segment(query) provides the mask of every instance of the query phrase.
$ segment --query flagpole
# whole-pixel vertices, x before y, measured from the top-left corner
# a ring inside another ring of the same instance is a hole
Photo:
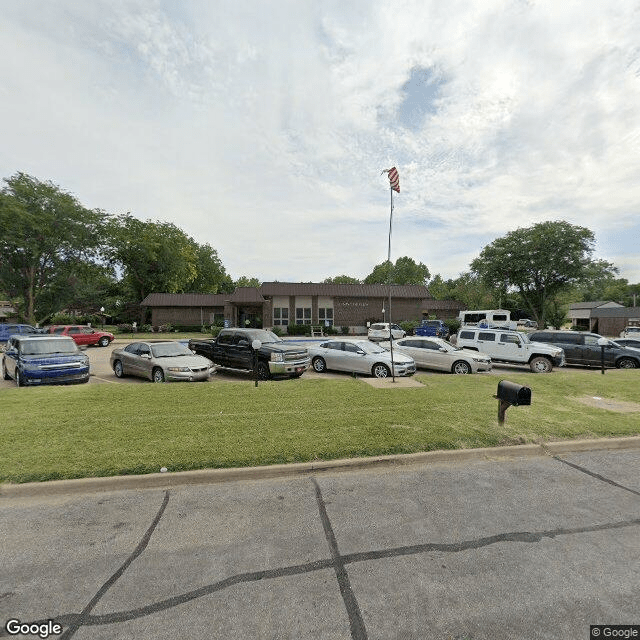
[[[391,315],[391,281],[392,277],[391,256],[392,219],[393,215],[393,187],[390,187],[390,219],[389,228],[388,251],[388,311],[389,329],[390,343],[391,365],[392,379],[395,384],[395,376],[393,354],[392,316]]]

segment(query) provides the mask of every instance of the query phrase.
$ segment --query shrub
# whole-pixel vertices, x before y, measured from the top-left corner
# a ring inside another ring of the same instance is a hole
[[[288,335],[303,336],[311,336],[311,325],[304,325],[290,324],[287,328]]]
[[[455,319],[449,319],[443,320],[443,321],[448,328],[451,335],[457,333],[461,325],[460,321],[454,318]]]
[[[210,330],[212,337],[217,337],[222,329],[223,329],[223,327],[217,326],[212,326]]]
[[[401,328],[408,334],[406,335],[412,335],[416,327],[420,326],[421,322],[418,320],[414,320],[412,321],[403,321],[398,323]]]
[[[342,335],[348,335],[349,333],[349,327],[347,326],[342,326],[340,330],[341,330]]]
[[[281,327],[282,326],[275,326],[271,328],[271,331],[276,335],[280,337],[282,336],[284,332],[283,331]]]
[[[145,333],[149,333],[152,332],[152,326],[149,324],[144,324],[140,326],[140,331]]]
[[[117,331],[120,333],[133,333],[133,324],[124,323],[122,324],[118,324],[117,327]]]

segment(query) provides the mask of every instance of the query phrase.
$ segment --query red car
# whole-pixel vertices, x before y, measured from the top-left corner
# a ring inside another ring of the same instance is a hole
[[[48,328],[46,332],[58,335],[68,335],[75,341],[77,345],[92,345],[104,347],[108,346],[114,339],[114,335],[108,332],[98,331],[87,326],[77,325],[55,325]]]

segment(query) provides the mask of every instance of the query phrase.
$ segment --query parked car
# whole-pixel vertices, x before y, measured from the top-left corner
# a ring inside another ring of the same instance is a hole
[[[207,380],[214,369],[213,363],[203,356],[197,355],[185,345],[177,341],[165,340],[153,340],[145,342],[138,342],[132,343],[123,348],[115,348],[110,355],[110,364],[117,378],[121,378],[127,375],[131,375],[145,378],[157,383],[168,381],[198,381]]]
[[[7,342],[2,361],[2,373],[5,380],[13,379],[18,387],[26,385],[36,385],[58,383],[86,383],[90,377],[89,358],[82,352],[71,338],[64,336],[53,336],[41,334],[12,335]]]
[[[449,327],[441,320],[422,320],[421,324],[413,330],[416,336],[433,336],[443,338],[447,338],[449,335]]]
[[[598,334],[576,331],[547,330],[534,332],[529,335],[530,339],[563,348],[567,364],[589,366],[601,366],[602,350],[597,341],[603,337]],[[640,352],[623,346],[611,340],[604,350],[605,366],[620,368],[640,368]]]
[[[394,342],[394,355],[396,349],[410,356],[415,362],[417,367],[449,372],[456,374],[468,374],[480,371],[490,371],[492,366],[490,357],[475,351],[471,351],[454,347],[443,339],[435,337],[425,337],[416,336],[404,338]],[[379,345],[384,348],[390,348],[390,342],[383,342]]]
[[[249,372],[254,370],[254,358],[258,359],[255,364],[257,374],[260,379],[266,380],[272,377],[300,377],[310,366],[310,358],[307,349],[297,344],[288,344],[271,331],[260,329],[234,328],[221,329],[216,339],[189,339],[189,348],[208,358],[219,367]],[[255,340],[260,341],[260,347],[254,351],[252,345]]]
[[[8,339],[11,335],[21,335],[36,334],[40,333],[40,330],[28,324],[18,324],[0,323],[0,343],[6,343]]]
[[[621,332],[620,337],[623,338],[635,338],[640,339],[640,326],[628,326]]]
[[[490,356],[493,363],[497,361],[513,364],[528,364],[533,373],[547,373],[552,371],[554,365],[562,367],[565,363],[565,356],[562,348],[537,341],[532,338],[533,335],[507,329],[494,329],[466,326],[461,328],[458,334],[456,343],[458,347],[475,350]]]
[[[57,335],[68,335],[79,345],[106,347],[114,340],[115,336],[109,332],[99,331],[87,326],[77,325],[54,325],[47,328],[47,332]]]
[[[537,321],[529,319],[521,319],[517,321],[517,325],[524,328],[529,329],[537,329],[538,325]]]
[[[368,330],[368,340],[373,342],[378,341],[389,341],[390,333],[389,323],[375,323],[370,326]],[[397,339],[405,337],[406,333],[399,325],[392,323],[391,326],[391,335],[392,339]]]
[[[330,370],[367,374],[379,378],[385,378],[392,375],[391,366],[391,353],[386,349],[373,342],[366,340],[329,340],[316,347],[309,348],[312,367],[316,372],[321,373]],[[394,352],[393,368],[395,376],[406,376],[413,375],[416,370],[416,363],[411,357],[401,352]]]

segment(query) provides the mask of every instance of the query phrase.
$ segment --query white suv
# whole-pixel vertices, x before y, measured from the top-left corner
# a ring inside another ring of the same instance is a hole
[[[552,371],[553,365],[564,366],[565,362],[565,355],[562,348],[538,342],[531,342],[525,333],[516,331],[501,329],[489,329],[474,327],[461,327],[457,337],[457,346],[467,349],[475,350],[490,356],[493,362],[501,362],[517,364],[528,364],[533,373],[546,373]]]
[[[368,339],[373,342],[380,341],[388,341],[390,334],[389,323],[378,323],[370,325],[368,332]],[[406,333],[399,325],[391,323],[391,333],[393,340],[406,337]]]

